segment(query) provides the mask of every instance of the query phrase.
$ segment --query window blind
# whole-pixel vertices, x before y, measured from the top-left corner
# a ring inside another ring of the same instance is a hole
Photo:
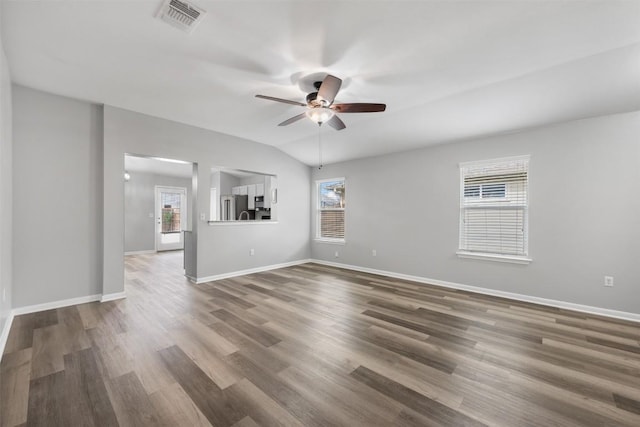
[[[460,215],[460,250],[464,251],[491,254],[525,256],[528,251],[528,172],[529,156],[461,164]]]
[[[325,238],[344,239],[344,210],[320,210],[320,237]]]

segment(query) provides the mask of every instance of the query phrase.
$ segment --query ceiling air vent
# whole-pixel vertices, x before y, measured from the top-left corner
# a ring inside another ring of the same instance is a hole
[[[178,0],[166,0],[158,13],[157,17],[177,28],[178,28],[190,34],[203,18],[206,13],[204,10],[192,4]]]

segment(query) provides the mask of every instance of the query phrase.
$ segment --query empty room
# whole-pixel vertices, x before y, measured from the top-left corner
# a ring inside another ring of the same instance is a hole
[[[640,31],[640,0],[547,1],[495,0],[308,0],[1,0],[0,13],[0,427],[21,426],[640,426]]]

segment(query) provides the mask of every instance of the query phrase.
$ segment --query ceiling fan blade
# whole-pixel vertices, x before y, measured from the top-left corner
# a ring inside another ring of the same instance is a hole
[[[295,101],[280,98],[262,95],[255,95],[256,98],[258,98],[279,102],[294,105],[306,107],[308,105],[306,104]]]
[[[302,113],[298,115],[297,115],[286,120],[279,124],[278,126],[286,126],[293,123],[306,117],[306,113]]]
[[[386,110],[386,104],[372,103],[344,103],[342,104],[333,104],[330,108],[339,113],[353,113],[376,112],[381,112]]]
[[[346,126],[342,120],[336,115],[334,115],[330,120],[325,123],[338,131],[341,130],[347,127]]]
[[[327,75],[323,81],[318,91],[317,99],[326,101],[328,105],[332,104],[342,84],[342,80],[336,77],[331,75]]]

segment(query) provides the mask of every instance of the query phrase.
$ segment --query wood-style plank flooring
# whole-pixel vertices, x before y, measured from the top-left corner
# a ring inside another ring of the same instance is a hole
[[[333,426],[494,426],[640,426],[640,325],[546,307],[311,264],[197,285],[190,284],[182,277],[181,252],[126,257],[126,300],[86,304],[15,317],[1,365],[0,426]]]

